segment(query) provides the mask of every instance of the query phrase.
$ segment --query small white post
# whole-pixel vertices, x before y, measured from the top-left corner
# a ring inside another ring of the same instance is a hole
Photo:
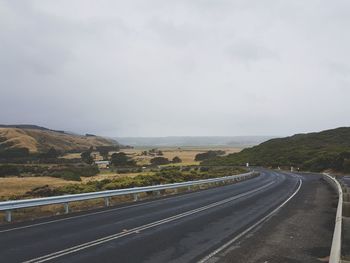
[[[138,194],[133,194],[134,199],[133,199],[135,202],[138,201],[139,197]]]
[[[191,191],[191,186],[188,186],[188,191]]]
[[[12,220],[12,215],[11,210],[7,210],[5,213],[5,218],[6,222],[11,222]]]
[[[110,201],[109,197],[105,197],[104,199],[105,205],[106,207],[110,206]]]
[[[65,214],[68,214],[69,212],[69,206],[68,202],[66,203],[64,203],[64,210]]]

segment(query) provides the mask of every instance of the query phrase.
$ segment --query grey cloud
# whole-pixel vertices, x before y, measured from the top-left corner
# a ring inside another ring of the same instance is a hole
[[[270,49],[261,45],[253,43],[250,41],[243,41],[229,46],[227,49],[227,53],[234,59],[243,60],[243,61],[252,62],[265,59],[274,59],[278,58],[278,55]]]
[[[350,21],[346,12],[349,7],[348,1],[323,2],[313,1],[304,2],[246,1],[241,0],[197,1],[164,1],[158,0],[125,2],[88,0],[64,1],[39,0],[19,1],[8,0],[0,2],[0,123],[33,123],[53,128],[115,136],[206,135],[287,134],[349,125],[348,117],[350,109],[347,99],[350,95],[348,72],[350,57],[348,50],[350,39],[348,32]]]

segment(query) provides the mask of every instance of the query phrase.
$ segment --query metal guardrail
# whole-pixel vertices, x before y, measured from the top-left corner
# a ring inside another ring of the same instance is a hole
[[[323,177],[335,190],[338,194],[339,197],[336,215],[335,225],[332,242],[331,251],[329,261],[329,263],[339,263],[341,262],[341,258],[342,236],[342,217],[343,211],[342,213],[343,205],[343,192],[340,183],[334,178],[328,174],[324,173]]]
[[[96,192],[77,194],[66,195],[41,198],[19,200],[9,201],[0,202],[0,211],[5,211],[6,213],[5,218],[7,222],[11,222],[12,218],[12,210],[17,209],[34,207],[57,204],[64,204],[65,214],[69,213],[69,203],[72,202],[88,200],[102,198],[104,198],[105,202],[105,206],[109,206],[109,198],[115,196],[127,195],[134,194],[134,201],[138,201],[138,194],[141,193],[154,191],[160,194],[160,190],[175,189],[185,187],[190,188],[192,186],[221,182],[232,181],[239,181],[254,176],[255,172],[250,172],[248,173],[223,177],[200,180],[183,182],[170,184],[157,185],[142,187],[138,187],[123,189],[102,191]]]

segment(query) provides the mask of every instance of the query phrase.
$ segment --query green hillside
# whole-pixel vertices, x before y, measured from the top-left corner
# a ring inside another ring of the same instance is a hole
[[[203,165],[243,165],[248,162],[252,165],[271,167],[284,167],[291,166],[298,167],[303,170],[318,171],[329,169],[345,172],[350,172],[350,127],[343,127],[335,129],[323,131],[318,133],[298,134],[290,137],[274,139],[265,142],[255,147],[245,149],[238,153],[228,155],[224,157],[220,157],[202,162]]]

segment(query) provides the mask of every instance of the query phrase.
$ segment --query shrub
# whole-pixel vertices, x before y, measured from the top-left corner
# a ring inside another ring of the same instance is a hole
[[[180,158],[177,156],[176,156],[172,159],[172,163],[181,163],[182,162],[181,158]]]
[[[111,157],[111,163],[113,166],[120,167],[131,166],[135,166],[136,165],[135,161],[130,158],[123,152],[118,152],[120,153],[113,153]]]
[[[15,176],[20,174],[20,171],[18,167],[13,165],[0,165],[0,177],[9,176]]]
[[[225,153],[225,151],[219,150],[215,151],[209,151],[204,153],[200,153],[195,156],[195,161],[201,161],[214,158],[218,156],[226,154]]]
[[[156,158],[152,158],[150,161],[152,165],[162,165],[169,164],[170,162],[167,158],[163,157],[154,157]]]

